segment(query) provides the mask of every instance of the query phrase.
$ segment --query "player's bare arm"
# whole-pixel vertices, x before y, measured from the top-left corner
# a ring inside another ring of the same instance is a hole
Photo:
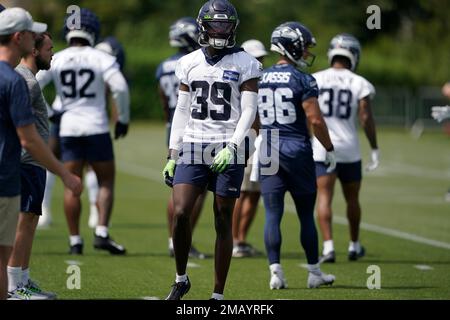
[[[331,151],[334,149],[333,145],[329,136],[328,129],[321,113],[317,98],[311,97],[303,102],[302,106],[304,110],[310,126],[314,134],[318,139],[327,151]]]
[[[161,87],[162,86],[158,86],[158,92],[161,104],[163,108],[164,114],[164,119],[166,123],[169,122],[169,105],[168,100]]]
[[[371,100],[367,97],[360,100],[359,103],[358,114],[360,123],[365,133],[370,145],[373,150],[378,148],[376,134],[376,128],[374,119],[371,107],[370,101]]]

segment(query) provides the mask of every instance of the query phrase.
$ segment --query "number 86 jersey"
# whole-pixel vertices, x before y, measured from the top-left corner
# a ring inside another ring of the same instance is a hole
[[[302,102],[312,97],[318,98],[318,88],[315,80],[311,75],[304,73],[297,69],[291,64],[284,63],[282,64],[277,64],[265,70],[259,84],[258,101],[258,111],[262,128],[268,130],[279,129],[279,139],[291,139],[307,144],[311,149],[306,116],[302,106]]]
[[[330,68],[313,74],[317,81],[319,88],[319,104],[328,128],[330,137],[335,149],[337,162],[344,163],[356,162],[361,160],[359,141],[357,132],[356,121],[356,117],[360,100],[367,97],[372,98],[375,94],[375,89],[372,84],[362,77],[347,69]],[[326,152],[318,140],[314,137],[313,142],[314,161],[319,162],[324,161]]]
[[[184,132],[183,142],[209,143],[220,142],[227,142],[231,139],[241,115],[240,100],[241,96],[240,87],[243,83],[251,79],[259,79],[262,72],[262,66],[260,62],[241,49],[236,48],[220,50],[220,55],[211,57],[207,54],[206,49],[202,48],[187,55],[178,60],[175,73],[180,82],[189,87],[191,99],[190,116]]]

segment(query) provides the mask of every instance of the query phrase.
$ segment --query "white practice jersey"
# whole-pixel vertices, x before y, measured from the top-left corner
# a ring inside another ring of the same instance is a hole
[[[84,136],[100,134],[109,132],[109,127],[106,109],[106,103],[105,88],[109,78],[120,70],[115,57],[94,48],[87,46],[81,47],[70,47],[57,53],[53,58],[50,71],[38,72],[37,78],[42,87],[52,81],[54,82],[56,89],[58,98],[55,99],[54,106],[64,112],[64,114],[61,119],[60,136]]]
[[[233,50],[218,61],[212,61],[206,58],[203,48],[182,57],[177,63],[176,74],[181,83],[186,84],[190,90],[191,98],[190,117],[184,133],[183,142],[202,142],[206,143],[217,142],[227,142],[231,139],[241,115],[241,109],[240,102],[241,94],[239,89],[242,84],[250,79],[260,78],[262,71],[261,63],[244,51]]]
[[[328,128],[330,137],[335,149],[337,162],[346,163],[360,161],[361,157],[356,121],[360,99],[367,97],[373,98],[375,94],[375,89],[372,84],[362,77],[347,69],[329,68],[313,74],[317,82],[320,91],[319,100],[320,107]],[[325,157],[326,151],[319,141],[314,136],[313,141],[314,161],[324,161]]]

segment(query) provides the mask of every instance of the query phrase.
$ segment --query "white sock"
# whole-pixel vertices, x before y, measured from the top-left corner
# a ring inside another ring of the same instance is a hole
[[[333,240],[327,240],[323,242],[323,255],[326,255],[333,251],[334,251],[334,247]]]
[[[269,266],[271,273],[275,273],[274,272],[282,270],[281,264],[277,263],[273,263],[275,264],[272,264]]]
[[[72,246],[77,245],[77,244],[81,244],[83,243],[82,239],[80,235],[70,235],[69,238],[71,247]]]
[[[20,267],[13,267],[7,266],[8,284],[8,291],[11,292],[15,290],[16,288],[21,287],[23,286],[22,279],[22,268]]]
[[[176,274],[176,280],[174,280],[178,283],[179,282],[187,282],[187,274],[181,275]]]
[[[51,203],[52,193],[53,187],[55,183],[55,175],[52,173],[48,171],[47,170],[46,183],[44,195],[42,206],[48,209],[52,208],[51,207]]]
[[[106,226],[96,226],[95,231],[95,235],[105,238],[108,237],[108,227]]]
[[[317,274],[321,274],[320,266],[318,262],[317,264],[309,264],[308,263],[307,268],[310,273]]]
[[[88,190],[88,192],[89,200],[91,204],[95,204],[96,203],[99,189],[98,185],[98,181],[95,172],[92,170],[88,170],[85,175],[85,185]]]
[[[222,300],[224,299],[224,295],[223,294],[213,293],[211,297],[213,299],[218,300]]]
[[[27,285],[29,281],[30,277],[29,276],[29,268],[25,269],[23,269],[22,272],[22,283],[25,285]]]
[[[356,251],[358,253],[360,252],[361,248],[359,241],[354,242],[350,241],[348,251]]]
[[[168,245],[170,250],[173,250],[174,248],[173,243],[173,239],[171,236],[168,240]]]

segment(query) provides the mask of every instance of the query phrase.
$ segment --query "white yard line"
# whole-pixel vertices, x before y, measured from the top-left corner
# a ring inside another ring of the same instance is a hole
[[[439,248],[450,250],[450,243],[434,240],[398,230],[362,222],[361,225],[361,229],[406,240]],[[157,182],[163,182],[162,173],[151,168],[133,164],[117,161],[118,170],[124,173],[137,177],[146,179]],[[342,225],[347,225],[348,223],[345,217],[334,215],[333,220],[335,222]],[[296,213],[294,205],[286,205],[286,209],[292,213]],[[437,178],[437,172],[435,172],[436,176]]]
[[[426,271],[433,270],[434,268],[430,266],[426,265],[415,265],[414,268],[415,268],[422,271]]]

